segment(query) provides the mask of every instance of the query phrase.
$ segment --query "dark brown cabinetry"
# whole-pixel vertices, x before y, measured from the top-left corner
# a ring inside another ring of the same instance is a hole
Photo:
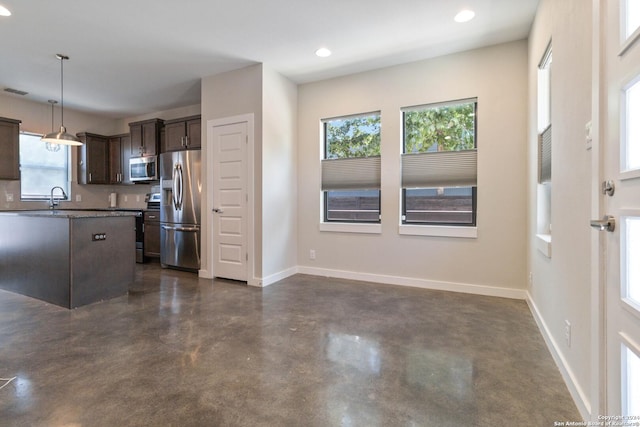
[[[144,257],[159,258],[160,256],[160,215],[159,211],[144,211]]]
[[[131,144],[130,155],[133,157],[150,156],[157,155],[159,151],[161,130],[163,125],[163,121],[159,119],[151,119],[149,120],[129,123],[130,129]]]
[[[161,148],[161,152],[175,151],[187,149],[201,149],[201,115],[178,119],[170,120],[165,122],[165,141]]]
[[[112,136],[108,138],[109,152],[109,184],[127,184],[131,183],[129,177],[128,168],[131,155],[131,142],[129,134],[124,134],[120,135]]]
[[[17,120],[0,117],[0,179],[5,180],[16,180],[20,179],[19,157],[19,129],[21,121]]]
[[[109,150],[108,137],[89,133],[80,133],[76,135],[83,142],[82,146],[78,147],[78,155],[77,180],[79,184],[109,184],[109,161],[110,155]]]

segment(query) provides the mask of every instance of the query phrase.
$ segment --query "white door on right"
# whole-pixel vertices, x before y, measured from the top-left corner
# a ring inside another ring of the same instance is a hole
[[[247,179],[248,173],[247,166],[248,122],[243,122],[213,127],[213,196],[213,240],[214,256],[213,275],[218,277],[236,280],[246,281],[248,276],[247,269],[248,264],[247,233],[248,198]]]
[[[603,206],[606,214],[614,218],[615,227],[604,235],[604,251],[601,255],[605,280],[606,408],[608,415],[626,416],[628,421],[639,422],[630,418],[640,416],[640,27],[640,0],[603,0],[599,2],[602,29],[601,34],[605,38],[601,55],[603,76],[601,82],[606,90],[601,92],[600,121],[603,127],[602,142],[603,168],[602,181],[610,181],[612,189],[604,197]]]

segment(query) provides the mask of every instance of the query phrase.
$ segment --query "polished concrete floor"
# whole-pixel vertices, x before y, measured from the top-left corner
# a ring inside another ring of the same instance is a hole
[[[260,290],[236,282],[198,279],[194,274],[161,269],[155,264],[138,266],[136,282],[127,296],[71,310],[0,290],[0,379],[16,378],[0,390],[0,426],[439,426],[552,426],[554,421],[580,420],[578,413],[526,305],[520,301],[297,275]]]

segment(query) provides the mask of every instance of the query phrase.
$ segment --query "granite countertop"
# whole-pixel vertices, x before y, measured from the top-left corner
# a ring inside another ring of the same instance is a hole
[[[73,218],[88,218],[111,217],[136,216],[140,210],[74,210],[58,209],[54,210],[48,209],[46,210],[26,210],[4,211],[0,211],[0,215],[21,216],[44,217]]]

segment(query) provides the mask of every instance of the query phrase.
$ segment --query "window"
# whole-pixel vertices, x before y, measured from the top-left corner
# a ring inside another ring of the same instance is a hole
[[[551,87],[552,65],[552,48],[550,43],[544,53],[538,67],[538,95],[537,99],[538,115],[538,175],[537,198],[537,224],[536,228],[537,238],[536,242],[539,250],[547,257],[551,257],[551,219],[552,171],[552,129],[551,122],[552,102]]]
[[[38,200],[49,199],[51,190],[55,186],[61,186],[69,196],[69,153],[68,146],[64,145],[47,144],[41,141],[41,135],[21,133],[20,138],[21,200]],[[62,198],[57,191],[56,196],[64,200],[69,200]]]
[[[403,109],[402,201],[402,224],[413,224],[465,226],[475,226],[477,199],[476,186],[477,164],[476,139],[477,103],[476,98],[458,101],[414,107]]]
[[[640,412],[640,356],[624,343],[621,345],[622,355],[621,353],[622,365],[621,377],[622,381],[622,415],[632,420],[631,416],[637,416]]]
[[[624,109],[621,150],[622,148],[621,169],[622,173],[640,170],[640,125],[637,118],[640,113],[640,76],[634,79],[631,84],[625,88],[623,97],[624,101]]]
[[[324,200],[324,222],[380,223],[380,113],[372,113],[364,115],[352,116],[323,120],[324,134],[324,158],[322,162],[322,188]]]
[[[625,13],[624,11],[625,18],[624,22],[625,40],[632,36],[635,31],[640,27],[640,1],[636,0],[626,0],[625,3]]]

